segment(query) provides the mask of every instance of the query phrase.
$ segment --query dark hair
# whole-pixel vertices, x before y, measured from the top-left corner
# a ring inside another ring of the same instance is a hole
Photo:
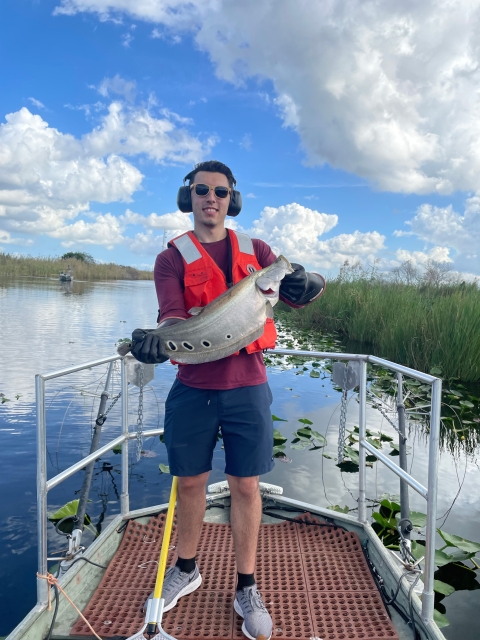
[[[188,181],[189,185],[195,181],[195,177],[197,173],[201,171],[210,172],[220,173],[226,176],[228,180],[230,187],[234,187],[236,185],[236,181],[230,168],[221,162],[216,160],[209,160],[196,164],[193,170],[185,176],[184,181]]]

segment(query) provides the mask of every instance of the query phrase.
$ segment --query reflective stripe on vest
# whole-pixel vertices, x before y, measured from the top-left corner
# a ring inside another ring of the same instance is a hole
[[[176,238],[175,239],[175,247],[178,249],[184,260],[188,265],[201,258],[202,256],[201,254],[187,233]]]
[[[251,255],[255,255],[254,250],[253,243],[251,239],[247,234],[239,233],[235,231],[234,232],[238,241],[239,251],[242,253]]]
[[[188,232],[174,239],[174,243],[185,261],[188,265],[201,258],[201,254],[188,234]],[[250,237],[246,234],[235,232],[237,231],[232,230],[237,239],[239,250],[242,253],[255,256],[253,243]]]

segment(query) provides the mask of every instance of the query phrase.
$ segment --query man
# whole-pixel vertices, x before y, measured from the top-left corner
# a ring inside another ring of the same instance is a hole
[[[167,569],[162,595],[165,600],[165,612],[175,606],[179,598],[197,589],[202,581],[195,559],[206,503],[206,487],[219,427],[222,431],[226,461],[225,471],[231,492],[231,525],[238,573],[234,609],[244,620],[242,631],[252,640],[262,635],[268,640],[272,631],[272,621],[257,589],[254,576],[257,542],[262,510],[258,476],[273,469],[273,426],[270,409],[272,399],[261,350],[274,346],[276,334],[272,321],[265,329],[263,336],[237,354],[217,361],[195,365],[179,365],[178,374],[166,401],[164,437],[171,473],[178,477],[177,523],[178,527],[178,559],[175,566]],[[188,310],[195,306],[204,306],[250,272],[270,265],[277,258],[266,243],[225,229],[225,221],[228,211],[232,216],[239,212],[240,193],[234,191],[235,179],[228,166],[216,161],[199,163],[186,177],[189,185],[179,192],[179,207],[193,211],[194,230],[170,241],[168,248],[156,257],[154,276],[159,306],[159,327],[180,322],[189,317]],[[317,274],[309,274],[299,265],[294,265],[295,272],[285,277],[280,290],[282,299],[295,308],[303,306],[323,293],[326,281]],[[164,361],[156,350],[155,338],[150,335],[133,345],[132,354],[143,362]],[[241,272],[240,263],[248,267]]]

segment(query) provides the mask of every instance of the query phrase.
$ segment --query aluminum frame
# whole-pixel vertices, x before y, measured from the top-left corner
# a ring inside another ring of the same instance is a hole
[[[366,457],[367,451],[374,456],[416,491],[427,501],[427,512],[424,579],[424,588],[422,594],[422,620],[427,624],[433,623],[434,607],[434,589],[436,517],[437,513],[438,467],[440,432],[442,381],[436,377],[372,355],[351,354],[285,349],[272,349],[266,353],[317,359],[329,359],[360,362],[359,409],[359,480],[358,521],[363,524],[367,523],[366,516]],[[428,463],[427,488],[366,441],[366,403],[367,363],[381,366],[394,372],[401,376],[405,375],[432,386]]]
[[[121,513],[123,518],[129,517],[128,462],[128,440],[135,438],[137,434],[128,432],[128,385],[126,368],[123,359],[119,354],[105,358],[35,376],[36,396],[37,450],[37,527],[38,549],[38,573],[45,576],[47,572],[47,506],[48,492],[65,480],[84,468],[89,463],[95,460],[118,445],[122,445],[121,472],[122,472]],[[122,434],[53,477],[47,481],[46,413],[45,396],[46,381],[105,364],[114,362],[119,360],[121,364],[121,389],[122,393],[121,416]],[[37,606],[42,611],[48,604],[48,585],[46,580],[37,577]],[[163,428],[144,431],[144,437],[148,437],[163,434]]]
[[[435,377],[375,356],[354,354],[284,349],[280,348],[266,351],[273,354],[319,359],[347,361],[353,360],[360,362],[359,405],[359,478],[358,523],[367,524],[366,499],[366,456],[368,451],[422,496],[427,501],[427,513],[424,582],[422,597],[422,619],[426,624],[433,623],[434,599],[434,565],[436,521],[437,477],[439,446],[442,381]],[[125,364],[120,354],[43,374],[36,374],[37,444],[37,501],[38,573],[45,576],[47,569],[47,497],[50,490],[117,445],[122,444],[122,474],[121,515],[125,519],[130,516],[128,476],[128,441],[136,436],[128,431],[128,384]],[[121,414],[122,435],[116,438],[47,481],[45,386],[46,381],[86,369],[117,361],[121,361],[121,389],[122,393]],[[366,411],[367,363],[383,366],[397,373],[397,380],[405,375],[432,386],[427,488],[366,441]],[[48,586],[45,580],[37,577],[37,607],[44,608],[48,605]],[[156,429],[143,432],[145,437],[162,434],[164,429]]]

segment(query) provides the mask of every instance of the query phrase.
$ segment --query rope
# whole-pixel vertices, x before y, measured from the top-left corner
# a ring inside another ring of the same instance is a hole
[[[68,601],[74,608],[81,617],[98,640],[102,640],[102,638],[98,635],[90,624],[86,619],[81,612],[58,583],[58,579],[48,572],[47,575],[42,575],[37,572],[37,577],[47,580],[48,586],[54,586],[59,589]],[[49,598],[49,611],[51,608],[50,593],[50,589],[48,590]]]

